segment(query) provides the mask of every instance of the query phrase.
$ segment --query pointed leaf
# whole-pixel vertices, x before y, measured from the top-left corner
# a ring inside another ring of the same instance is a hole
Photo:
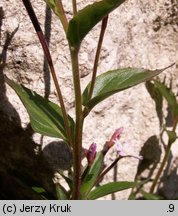
[[[155,86],[160,92],[167,101],[171,109],[171,112],[172,110],[174,116],[177,117],[178,117],[178,102],[177,102],[175,94],[173,93],[171,89],[170,89],[164,84],[158,81],[155,81]]]
[[[32,187],[32,190],[36,191],[35,192],[41,196],[41,198],[42,198],[46,200],[51,199],[51,198],[44,188],[40,187]]]
[[[101,171],[103,166],[103,162],[104,156],[102,152],[98,152],[94,161],[84,179],[81,185],[81,194],[82,198],[85,198],[86,194],[87,195],[94,185],[95,182]]]
[[[27,88],[22,85],[20,85],[11,80],[6,77],[5,79],[8,85],[12,87],[15,91],[19,97],[26,108],[28,113],[30,117],[30,122],[33,129],[35,131],[41,134],[48,136],[61,138],[67,141],[67,139],[61,108],[56,104],[42,97],[35,92],[34,92]],[[74,130],[74,123],[73,119],[69,116],[68,117],[72,131]]]
[[[92,97],[91,99],[88,99],[89,95],[90,83],[89,84],[86,88],[83,93],[83,105],[87,107],[90,110],[97,104],[108,97],[118,92],[129,88],[145,81],[147,81],[162,72],[165,69],[150,71],[150,70],[135,68],[126,68],[122,69],[119,69],[111,71],[109,71],[100,75],[96,78],[95,84],[93,92]]]
[[[57,199],[60,200],[68,200],[68,194],[66,190],[65,191],[64,187],[61,186],[63,185],[60,185],[59,183],[57,184],[56,185]]]
[[[34,187],[36,186],[32,187],[32,189],[36,192],[40,194],[45,192],[47,191],[43,188],[41,187]]]
[[[70,178],[66,176],[61,172],[59,170],[59,173],[64,179],[68,185],[71,190],[72,190],[73,186],[73,182]]]
[[[146,86],[147,90],[151,97],[154,101],[155,102],[157,115],[159,119],[160,123],[160,126],[162,126],[163,122],[163,97],[159,90],[156,88],[155,84],[149,81],[147,83],[146,81]]]
[[[69,23],[67,34],[67,37],[69,41],[69,43],[72,47],[76,47],[80,44],[83,39],[92,28],[100,21],[111,12],[123,3],[126,0],[102,0],[104,1],[96,2],[91,5],[86,6],[86,7],[77,13],[74,17]]]
[[[89,193],[88,197],[87,198],[88,200],[92,200],[97,199],[104,196],[127,189],[135,187],[138,184],[134,182],[130,182],[124,181],[122,182],[114,182],[103,185],[98,187]]]

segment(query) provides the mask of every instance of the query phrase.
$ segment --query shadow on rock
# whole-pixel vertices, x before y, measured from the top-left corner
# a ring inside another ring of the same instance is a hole
[[[43,155],[48,162],[52,168],[52,169],[56,171],[61,170],[67,170],[71,167],[72,163],[72,154],[68,146],[62,141],[55,141],[50,143],[46,146],[45,146],[42,152]]]
[[[177,168],[178,162],[178,158],[176,158],[172,163],[172,165],[168,172],[164,173],[164,174],[161,180],[161,184],[159,190],[158,189],[159,194],[163,196],[164,197],[169,200],[173,200],[178,199],[178,173]]]
[[[21,128],[21,122],[19,116],[17,112],[6,96],[6,88],[4,80],[4,69],[6,65],[7,54],[8,48],[12,40],[18,29],[17,27],[12,33],[6,32],[6,38],[0,54],[0,199],[38,199],[43,198],[37,193],[35,193],[32,187],[43,187],[48,193],[48,199],[55,199],[56,195],[55,186],[52,180],[53,176],[53,172],[45,158],[41,155],[36,155],[34,150],[37,145],[32,139],[33,132],[29,125],[26,129]],[[3,9],[4,8],[0,7],[0,32],[1,28],[3,19]]]
[[[143,160],[139,163],[137,175],[141,175],[145,170],[149,170],[148,178],[152,178],[151,177],[156,167],[160,160],[161,156],[161,149],[159,145],[159,141],[157,137],[154,135],[150,137],[149,138],[145,143],[142,148],[140,154],[141,155],[143,156]],[[152,166],[151,168],[149,167]]]

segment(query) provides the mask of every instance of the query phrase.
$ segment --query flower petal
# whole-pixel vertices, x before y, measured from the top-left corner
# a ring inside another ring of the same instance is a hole
[[[116,147],[117,151],[118,152],[120,156],[125,157],[131,157],[141,160],[143,159],[143,157],[139,155],[136,155],[133,150],[133,148],[132,148],[130,143],[128,142],[127,142],[122,145],[119,141],[118,138],[115,142]]]
[[[126,153],[125,153],[122,145],[118,139],[115,141],[115,143],[117,152],[122,156],[126,156]]]

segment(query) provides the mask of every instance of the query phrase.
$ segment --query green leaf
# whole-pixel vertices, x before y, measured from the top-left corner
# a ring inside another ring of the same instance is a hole
[[[178,117],[178,102],[177,102],[175,94],[173,93],[171,89],[170,89],[164,84],[158,81],[156,81],[154,82],[156,87],[167,101],[171,109],[171,112],[172,110],[174,116],[177,117]]]
[[[94,161],[84,179],[81,185],[81,192],[80,190],[82,198],[85,199],[86,196],[92,188],[93,187],[96,180],[100,173],[103,166],[103,162],[104,156],[102,152],[98,152]]]
[[[68,194],[66,190],[65,191],[64,187],[62,187],[59,183],[57,184],[56,185],[57,199],[60,200],[68,200]]]
[[[79,45],[83,39],[92,28],[100,21],[111,12],[123,3],[126,0],[102,0],[104,1],[96,2],[91,5],[86,6],[85,8],[79,11],[69,23],[67,34],[67,36],[69,43],[72,47],[76,47],[79,46]]]
[[[146,86],[147,90],[151,97],[155,102],[157,115],[159,119],[160,123],[160,126],[162,126],[163,122],[163,97],[159,90],[155,87],[155,84],[150,81],[148,81],[147,83],[146,81]]]
[[[27,88],[22,85],[20,85],[11,80],[6,77],[5,79],[8,85],[13,88],[19,97],[26,108],[28,113],[30,117],[30,122],[33,129],[35,131],[41,134],[48,136],[61,138],[66,141],[67,141],[67,135],[66,135],[64,123],[61,108],[56,104],[42,97],[35,92],[34,92]],[[73,119],[69,116],[68,117],[72,131],[74,131],[74,123]]]
[[[88,200],[92,200],[97,199],[104,196],[127,189],[135,187],[138,184],[134,182],[130,182],[124,181],[122,182],[116,182],[108,183],[104,185],[98,187],[89,193],[88,197],[87,198]]]
[[[71,179],[63,174],[63,173],[59,171],[59,173],[64,179],[68,185],[71,190],[72,190],[73,186],[73,182],[72,179]]]
[[[36,192],[40,194],[46,192],[46,190],[44,188],[40,187],[32,187],[32,189]]]
[[[164,69],[160,70],[150,71],[150,70],[134,68],[125,68],[123,69],[119,69],[111,71],[109,71],[100,75],[96,78],[95,84],[93,92],[92,97],[91,99],[87,98],[89,97],[90,83],[89,84],[86,88],[83,93],[83,105],[89,109],[90,110],[97,104],[108,97],[118,92],[129,88],[145,81],[147,81],[162,72]]]
[[[39,200],[43,199],[47,199],[47,196],[44,196],[43,193],[47,193],[44,188],[35,186],[31,186],[28,181],[21,176],[17,176],[19,177],[13,175],[12,177],[11,175],[11,179],[15,184],[14,186],[18,188],[18,190],[22,192],[23,195],[24,193],[33,199],[37,199]],[[30,183],[32,183],[31,181]]]
[[[155,194],[149,193],[146,192],[142,190],[141,192],[144,198],[144,199],[149,200],[161,200],[164,198],[160,196]]]

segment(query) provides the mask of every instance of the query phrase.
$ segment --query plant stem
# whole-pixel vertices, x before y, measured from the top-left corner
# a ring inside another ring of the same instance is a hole
[[[76,119],[75,136],[75,140],[73,153],[74,167],[74,183],[72,199],[74,199],[76,200],[80,199],[80,195],[81,177],[81,161],[82,141],[83,120],[82,109],[82,100],[81,95],[80,78],[79,73],[78,54],[79,48],[70,48],[70,50],[72,65],[73,78],[75,97],[75,103]]]
[[[95,58],[93,69],[92,79],[91,81],[91,85],[90,87],[88,100],[91,99],[93,91],[96,78],[97,71],[99,59],[101,50],[102,44],[104,37],[105,32],[107,25],[108,20],[108,16],[106,16],[102,21],[102,23],[99,39],[96,53]]]
[[[62,2],[60,1],[62,0],[56,0],[56,3],[57,9],[59,13],[59,17],[61,22],[63,26],[63,28],[65,32],[66,33],[67,33],[68,25],[68,21],[66,17]]]
[[[73,11],[73,15],[76,15],[77,13],[77,5],[76,0],[72,0]]]
[[[112,162],[114,163],[110,163],[112,164],[108,166],[100,175],[96,180],[94,184],[95,185],[97,185],[104,176],[113,168],[122,157],[120,156],[119,156]]]
[[[172,144],[172,143],[169,142],[167,146],[163,160],[159,169],[156,175],[152,185],[150,189],[150,193],[154,193],[155,188],[160,177],[167,161],[169,157]]]
[[[154,193],[155,188],[160,177],[162,173],[167,161],[168,161],[171,149],[171,147],[174,141],[171,141],[169,137],[169,139],[168,144],[166,148],[164,157],[162,162],[160,168],[159,168],[154,180],[152,185],[150,189],[150,193]],[[174,119],[172,132],[175,132],[177,126],[178,120],[178,119],[176,116]]]
[[[176,129],[178,122],[178,116],[176,116],[173,120],[173,129],[172,129],[175,133]]]
[[[67,136],[69,138],[69,142],[72,146],[73,140],[72,142],[71,130],[70,128],[66,110],[64,103],[63,98],[59,84],[57,78],[53,63],[50,52],[48,46],[47,42],[39,24],[38,20],[31,4],[29,0],[22,0],[25,7],[27,11],[32,23],[37,34],[42,47],[46,57],[51,73],[55,86],[58,96],[62,112]]]

